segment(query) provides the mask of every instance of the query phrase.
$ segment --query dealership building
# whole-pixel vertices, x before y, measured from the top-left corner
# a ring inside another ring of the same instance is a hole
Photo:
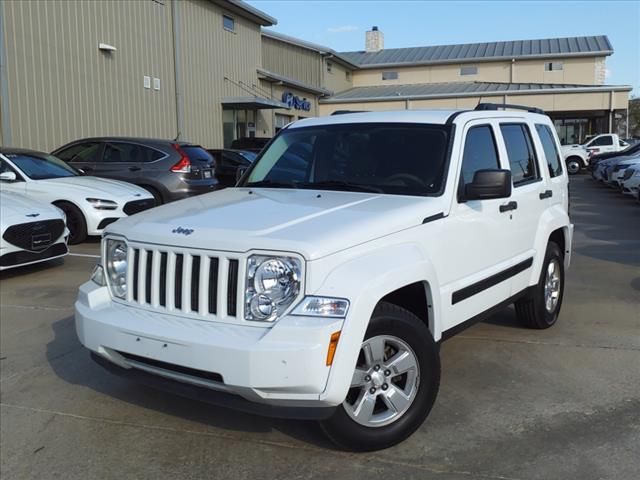
[[[383,110],[438,108],[472,108],[481,102],[526,104],[544,109],[553,120],[563,142],[579,141],[588,134],[619,131],[627,117],[630,85],[605,85],[606,59],[614,50],[606,36],[597,36],[385,49],[383,32],[375,26],[365,34],[362,51],[343,52],[269,30],[277,19],[239,0],[141,0],[133,2],[93,1],[61,1],[0,2],[0,139],[2,144],[50,150],[77,138],[110,135],[185,139],[213,149],[229,145],[233,139],[244,137],[270,137],[291,121],[346,110]]]

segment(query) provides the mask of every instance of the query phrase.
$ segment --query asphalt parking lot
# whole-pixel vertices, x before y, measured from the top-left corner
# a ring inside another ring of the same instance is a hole
[[[399,446],[378,453],[348,454],[334,450],[313,423],[272,420],[220,409],[157,392],[110,375],[92,362],[76,338],[72,316],[77,287],[89,277],[100,246],[96,241],[72,248],[73,254],[61,262],[14,271],[0,276],[0,477],[5,478],[182,478],[277,479],[310,478],[355,479],[381,475],[404,479],[637,479],[640,471],[640,207],[632,200],[580,176],[572,178],[572,218],[575,224],[574,253],[559,324],[546,331],[530,331],[518,326],[511,308],[442,344],[443,375],[440,393],[430,417],[415,435]]]

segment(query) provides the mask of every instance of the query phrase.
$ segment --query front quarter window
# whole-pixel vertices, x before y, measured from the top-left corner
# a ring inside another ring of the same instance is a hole
[[[439,195],[444,183],[450,128],[444,125],[393,123],[350,123],[285,129],[272,143],[253,167],[243,186],[258,186],[278,188],[294,188],[361,191],[405,195]]]

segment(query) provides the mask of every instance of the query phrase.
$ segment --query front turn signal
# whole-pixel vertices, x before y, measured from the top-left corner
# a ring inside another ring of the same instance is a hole
[[[326,360],[326,365],[331,367],[335,354],[340,336],[341,332],[335,332],[331,335]]]

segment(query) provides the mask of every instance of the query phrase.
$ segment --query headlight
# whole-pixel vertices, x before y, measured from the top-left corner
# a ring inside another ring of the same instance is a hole
[[[295,315],[334,318],[345,318],[347,314],[349,306],[349,300],[338,298],[320,297],[308,296],[301,301],[291,313],[291,315]]]
[[[273,321],[280,316],[291,305],[298,295],[301,283],[301,265],[300,260],[290,257],[281,257],[254,255],[248,259],[247,267],[245,297],[245,319],[257,321]]]
[[[118,208],[117,202],[109,200],[96,198],[85,198],[95,209],[102,210],[114,210]]]
[[[127,287],[127,246],[124,241],[111,239],[106,239],[106,270],[108,283],[112,295],[119,298],[125,298]]]

